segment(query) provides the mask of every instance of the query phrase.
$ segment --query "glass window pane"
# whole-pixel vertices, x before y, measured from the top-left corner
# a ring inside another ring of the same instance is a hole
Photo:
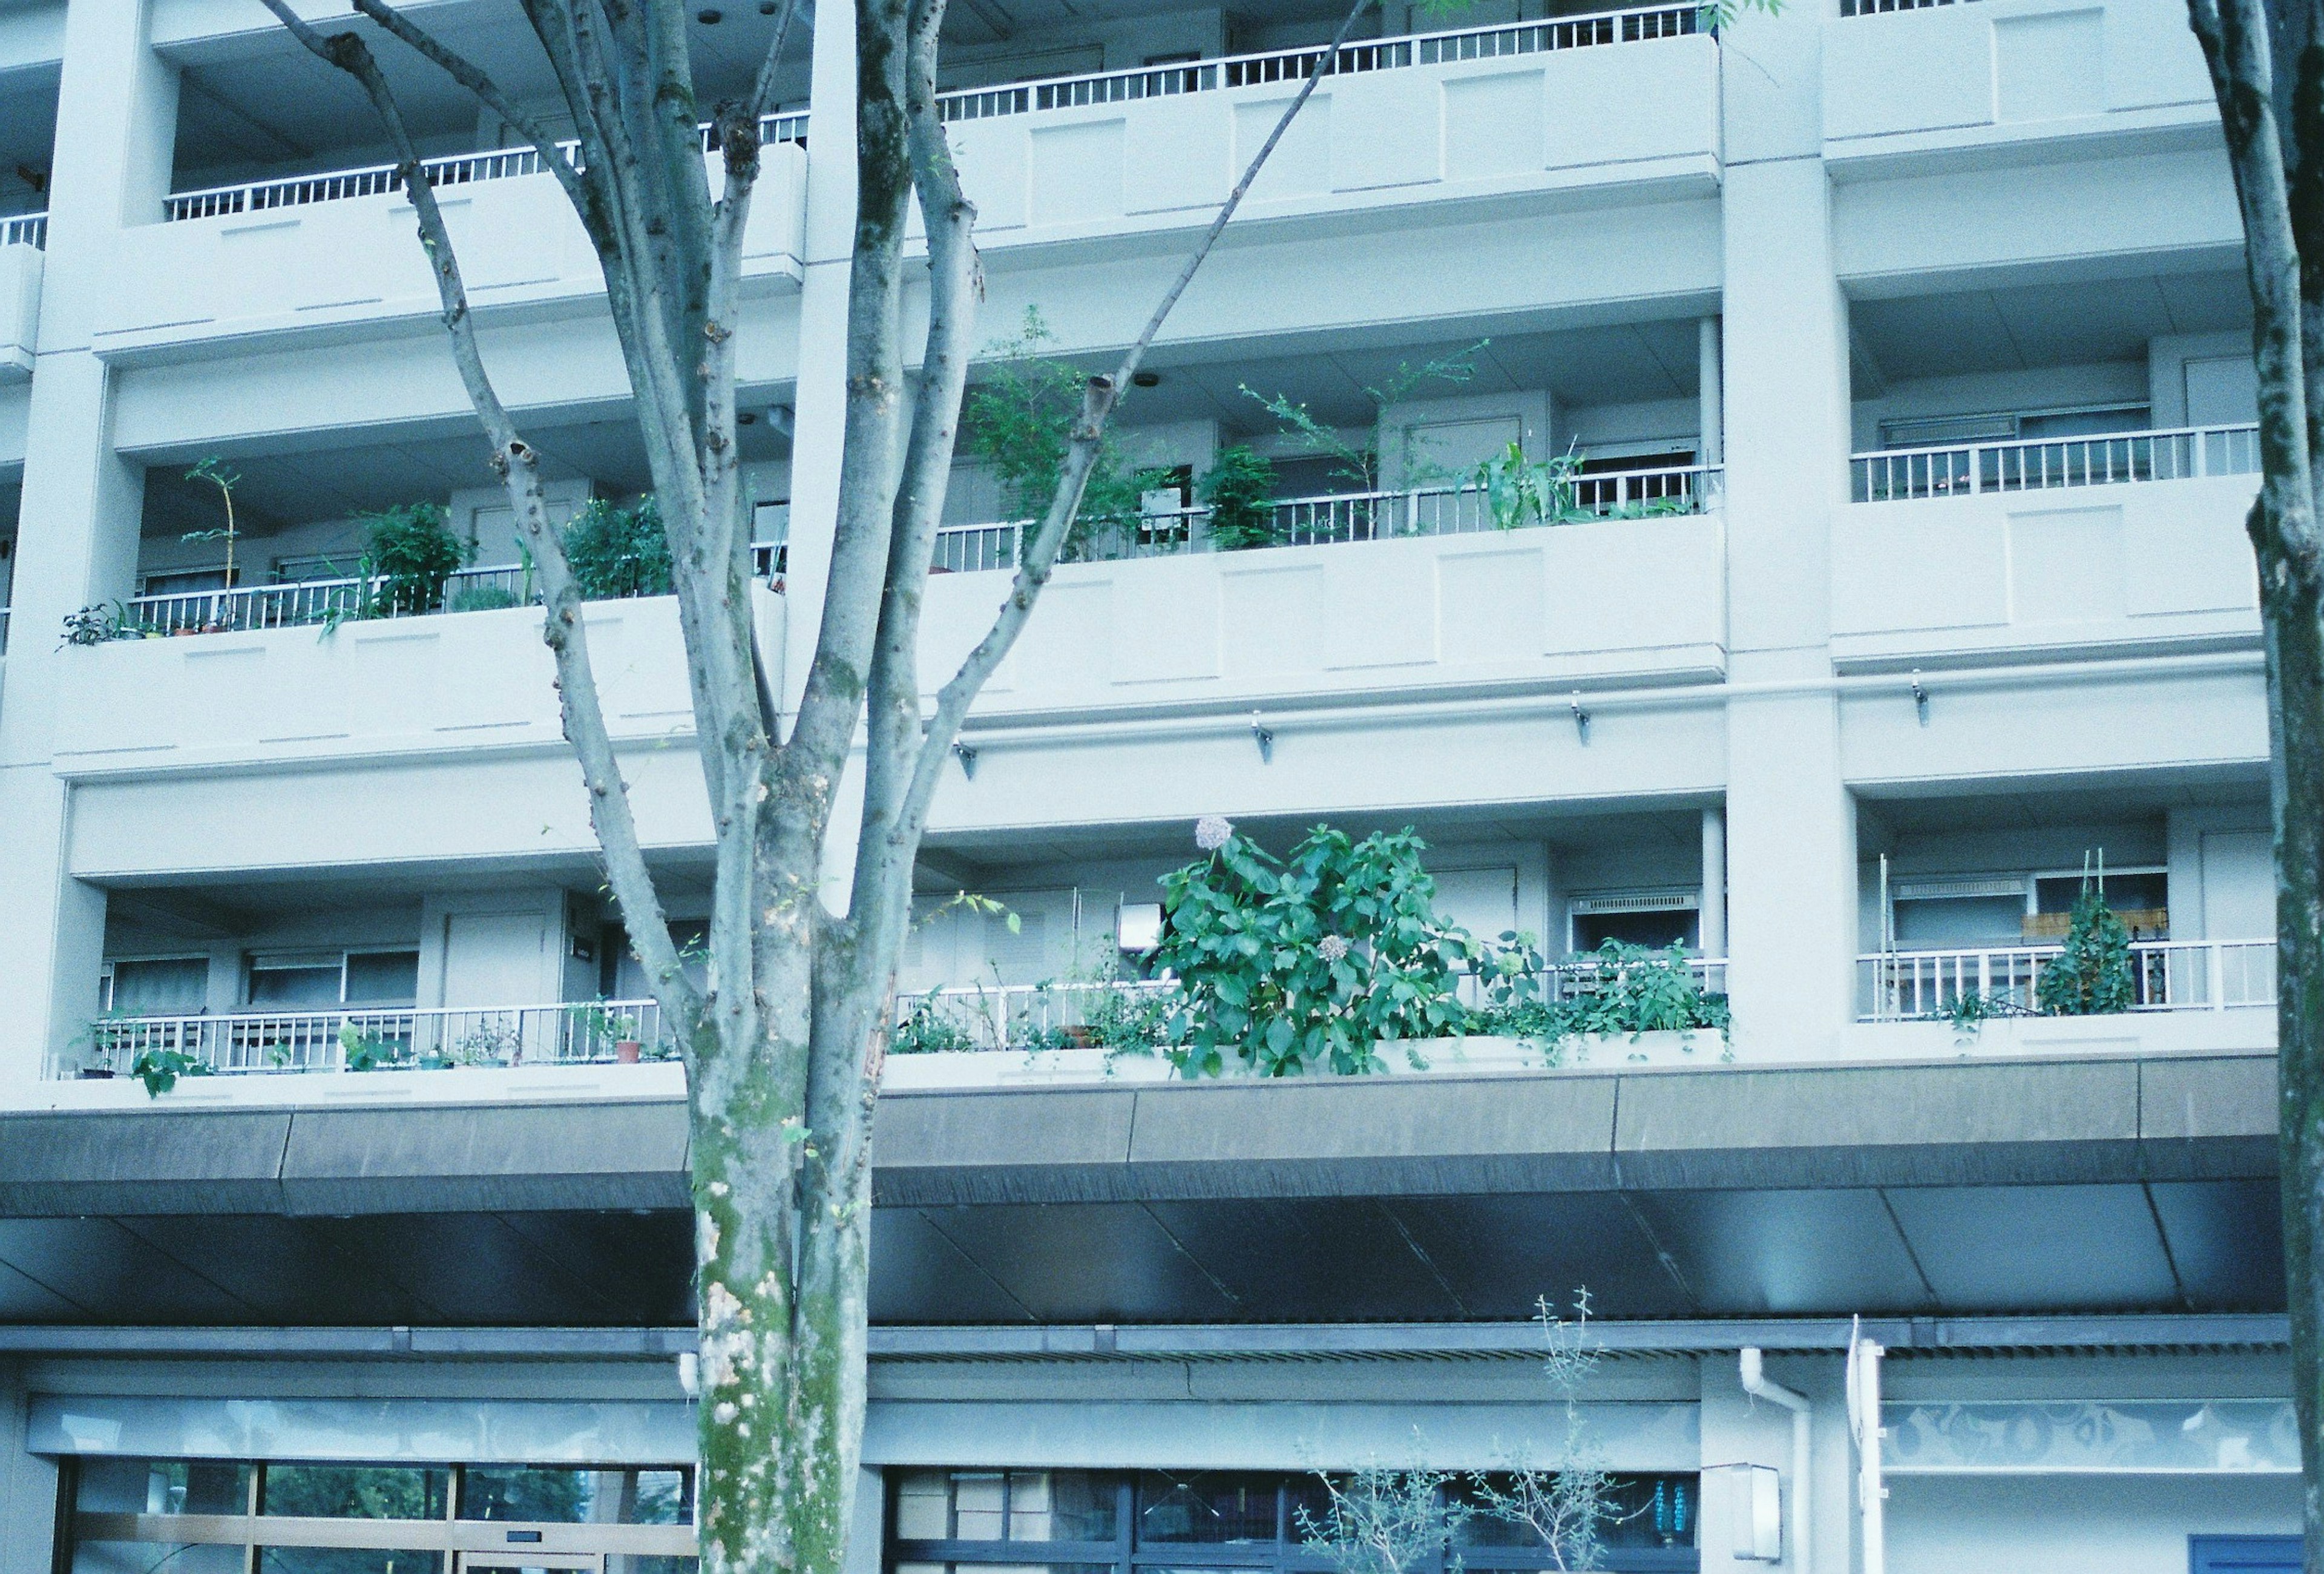
[[[1117,1534],[1117,1495],[1113,1478],[1102,1477],[1085,1470],[1010,1472],[1010,1540],[1109,1542]]]
[[[698,1560],[690,1556],[669,1556],[614,1553],[607,1555],[605,1574],[698,1574]]]
[[[693,1520],[692,1471],[676,1467],[601,1469],[583,1468],[470,1467],[464,1474],[459,1517],[465,1520],[571,1523],[687,1524]]]
[[[287,965],[254,963],[249,973],[249,1004],[256,1005],[306,1006],[332,1006],[340,1004],[341,968],[336,961],[328,965],[314,964]]]
[[[206,958],[115,961],[113,965],[112,1009],[124,1015],[155,1015],[198,1013],[206,1006],[208,963]]]
[[[1277,1537],[1277,1477],[1223,1472],[1167,1473],[1148,1471],[1139,1477],[1138,1536],[1140,1542],[1222,1544],[1275,1543]]]
[[[412,1005],[417,999],[419,953],[412,951],[349,953],[346,958],[346,1000],[351,1003],[398,1005]]]
[[[1698,1485],[1693,1476],[1617,1478],[1610,1494],[1615,1512],[1601,1532],[1601,1542],[1609,1548],[1691,1548],[1697,1544]]]
[[[957,1471],[953,1474],[954,1521],[954,1538],[962,1541],[997,1541],[1005,1539],[1003,1507],[1006,1476],[999,1471]]]
[[[163,1514],[242,1514],[249,1512],[249,1486],[252,1466],[239,1463],[90,1457],[80,1463],[75,1506],[84,1512]]]
[[[330,1548],[260,1548],[257,1556],[258,1574],[443,1574],[446,1554],[437,1551]]]
[[[936,1470],[918,1470],[903,1473],[898,1486],[893,1532],[895,1539],[908,1541],[945,1540],[950,1536],[950,1486],[948,1473]]]
[[[262,1514],[277,1516],[408,1520],[445,1518],[448,1501],[449,1476],[448,1468],[403,1466],[270,1465],[265,1469]]]
[[[244,1550],[239,1546],[83,1542],[76,1546],[71,1574],[244,1574]]]

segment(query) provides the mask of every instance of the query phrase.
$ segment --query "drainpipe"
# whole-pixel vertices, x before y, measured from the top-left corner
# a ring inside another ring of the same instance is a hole
[[[1883,1346],[1852,1335],[1848,1358],[1848,1393],[1851,1426],[1858,1449],[1859,1514],[1862,1544],[1861,1574],[1885,1574],[1885,1486],[1882,1482],[1880,1372]]]
[[[1753,1397],[1770,1401],[1792,1412],[1792,1480],[1788,1535],[1791,1562],[1797,1574],[1810,1574],[1812,1566],[1810,1542],[1811,1465],[1811,1403],[1804,1396],[1765,1377],[1761,1349],[1747,1347],[1740,1351],[1741,1387]]]

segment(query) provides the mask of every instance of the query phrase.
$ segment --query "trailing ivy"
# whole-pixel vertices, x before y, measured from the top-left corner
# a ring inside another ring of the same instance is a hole
[[[2068,1015],[2107,1014],[2130,1011],[2136,1003],[2130,933],[2122,920],[2107,906],[2101,889],[2086,881],[2073,909],[2062,952],[2042,969],[2037,993],[2038,1003],[2044,1013]]]

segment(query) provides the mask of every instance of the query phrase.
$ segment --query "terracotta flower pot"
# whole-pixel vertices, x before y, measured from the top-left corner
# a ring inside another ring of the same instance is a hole
[[[639,1064],[641,1058],[641,1042],[633,1040],[621,1040],[613,1044],[616,1061],[622,1064]]]

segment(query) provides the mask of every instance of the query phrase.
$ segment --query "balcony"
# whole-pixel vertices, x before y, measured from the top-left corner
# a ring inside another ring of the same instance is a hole
[[[0,220],[0,382],[20,382],[31,376],[37,350],[38,329],[47,222],[45,215],[37,214]]]
[[[107,640],[253,632],[306,626],[335,628],[346,622],[402,619],[442,614],[540,606],[542,595],[535,570],[520,563],[456,570],[446,578],[439,594],[415,603],[389,593],[380,579],[347,576],[269,585],[135,596],[122,602],[118,614],[96,629]],[[786,551],[779,543],[760,543],[752,548],[754,577],[771,586],[780,574]]]
[[[91,1023],[79,1053],[55,1067],[57,1076],[94,1079],[136,1076],[142,1065],[166,1064],[180,1076],[254,1076],[342,1071],[374,1071],[613,1063],[669,1057],[675,1051],[660,1030],[657,1004],[650,999],[464,1008],[397,1008],[104,1017]]]
[[[2216,138],[2217,115],[2206,67],[2181,8],[2139,0],[1983,0],[1976,5],[1928,4],[1922,0],[1842,0],[1840,15],[1826,23],[1823,49],[1826,158],[1859,161],[1967,149],[1997,149],[2029,141],[2124,134],[2144,138],[2134,149],[2191,146],[2205,133]]]
[[[1249,700],[1498,682],[1715,679],[1725,668],[1724,534],[1715,510],[1716,474],[1633,472],[1593,491],[1607,514],[1547,527],[1499,529],[1475,490],[1349,494],[1281,501],[1273,509],[1282,546],[1219,551],[1201,510],[1183,510],[1093,530],[1079,561],[1062,564],[1019,646],[979,704],[982,716],[1084,704]],[[976,572],[1013,567],[1022,526],[1003,524],[944,532],[924,622],[924,673],[938,682],[990,622],[994,591]],[[1667,484],[1671,490],[1640,501],[1634,489]]]
[[[2063,953],[2058,945],[1958,949],[1900,950],[1858,958],[1858,1009],[1860,1021],[1982,1020],[1983,1016],[2037,1016],[2043,971]],[[2276,1004],[2276,940],[2134,940],[2129,950],[2134,1012],[2273,1010]]]
[[[1351,43],[1333,60],[1331,76],[1276,152],[1251,194],[1255,210],[1280,215],[1406,204],[1417,199],[1665,181],[1711,190],[1719,171],[1717,48],[1697,6],[1689,4]],[[1268,133],[1290,94],[1322,65],[1323,50],[1311,47],[946,93],[940,102],[986,244],[1205,222]]]
[[[2233,425],[1858,454],[1851,462],[1853,505],[1839,516],[1833,546],[1833,655],[1844,668],[1961,661],[2015,653],[2165,652],[2253,643],[2258,635],[2256,577],[2243,524],[2259,470],[2255,428]]]
[[[113,258],[92,339],[101,356],[133,358],[189,341],[262,336],[318,325],[427,319],[438,310],[435,282],[413,235],[415,218],[393,166],[372,166],[180,192],[165,199],[165,222],[128,229]],[[478,310],[592,298],[603,289],[598,260],[563,192],[530,148],[459,155],[429,163],[472,301]],[[799,278],[805,189],[804,116],[785,116],[773,125],[745,243],[745,274],[762,280]]]

